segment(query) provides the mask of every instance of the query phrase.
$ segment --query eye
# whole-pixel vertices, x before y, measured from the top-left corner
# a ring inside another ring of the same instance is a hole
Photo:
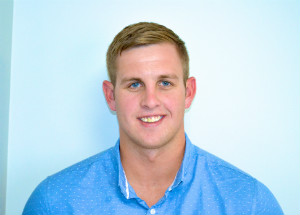
[[[129,88],[133,88],[133,89],[137,88],[141,86],[141,83],[137,82],[132,83],[129,87]]]
[[[171,83],[167,81],[161,81],[161,83],[160,84],[165,87],[171,86]]]

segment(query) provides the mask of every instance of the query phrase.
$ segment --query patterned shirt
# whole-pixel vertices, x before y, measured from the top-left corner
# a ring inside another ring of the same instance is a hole
[[[24,208],[23,215],[104,215],[138,215],[145,214],[170,215],[180,214],[189,215],[226,215],[282,215],[283,213],[277,201],[270,191],[261,183],[252,177],[217,157],[212,155],[192,144],[186,134],[186,144],[184,157],[180,168],[173,182],[165,192],[165,194],[156,204],[149,208],[144,200],[138,197],[128,181],[124,172],[120,158],[119,143],[119,139],[115,146],[107,150],[78,163],[58,173],[47,178],[35,189]]]

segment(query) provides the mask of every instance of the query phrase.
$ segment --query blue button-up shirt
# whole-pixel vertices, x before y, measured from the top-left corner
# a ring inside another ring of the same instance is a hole
[[[44,180],[34,191],[28,201],[22,215],[41,215],[45,214],[50,215],[113,215],[117,214],[122,215],[133,215],[150,214],[173,215],[177,214],[192,215],[223,215],[227,214],[246,215],[279,215],[283,214],[282,210],[271,192],[261,183],[252,177],[233,166],[218,158],[200,149],[192,144],[186,135],[186,143],[185,154],[180,168],[175,179],[166,191],[164,196],[154,205],[150,209],[147,205],[145,201],[138,197],[128,181],[124,172],[120,158],[119,145],[119,140],[114,147],[72,166]]]

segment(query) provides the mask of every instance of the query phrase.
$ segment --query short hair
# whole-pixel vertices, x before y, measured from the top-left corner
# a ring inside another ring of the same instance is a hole
[[[116,81],[116,61],[118,56],[121,56],[121,53],[126,50],[132,48],[142,46],[167,42],[175,45],[182,62],[184,85],[189,77],[189,58],[187,50],[184,41],[180,39],[178,35],[174,33],[171,29],[159,24],[151,22],[140,22],[135,24],[132,24],[126,27],[115,36],[107,51],[106,58],[106,64],[109,77],[111,82],[115,87]]]

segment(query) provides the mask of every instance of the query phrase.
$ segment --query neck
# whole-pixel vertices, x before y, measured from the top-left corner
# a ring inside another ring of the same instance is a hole
[[[138,147],[136,143],[123,142],[120,138],[120,148],[121,160],[127,179],[139,197],[146,201],[149,207],[150,206],[157,202],[164,194],[167,188],[172,184],[181,165],[183,159],[185,148],[185,136],[183,131],[183,135],[179,135],[179,137],[159,148],[155,149],[147,149],[142,147]],[[153,198],[149,197],[150,194]]]

